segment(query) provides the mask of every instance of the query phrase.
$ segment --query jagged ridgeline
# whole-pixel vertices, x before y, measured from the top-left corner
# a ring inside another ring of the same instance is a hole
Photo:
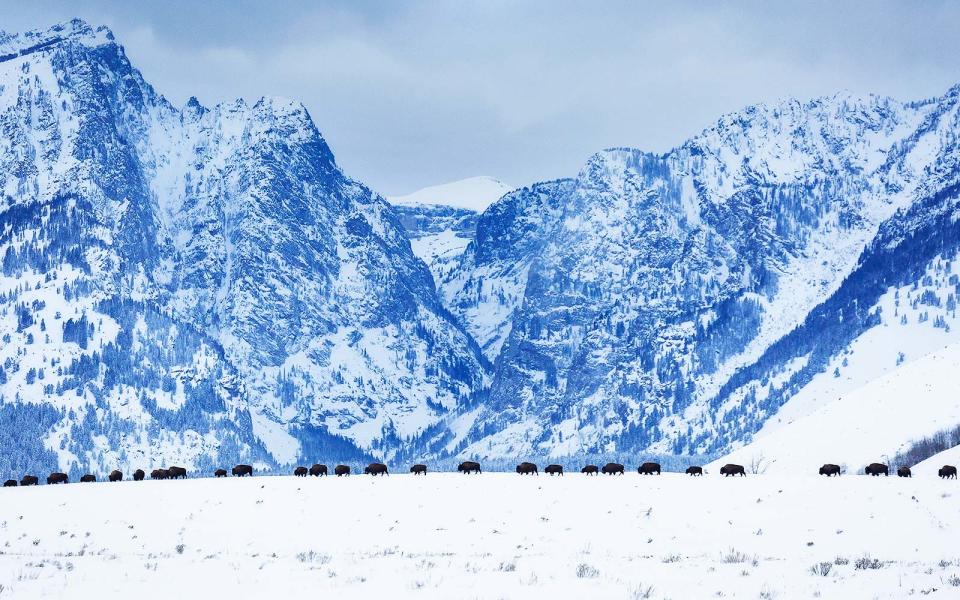
[[[939,98],[910,103],[847,94],[744,108],[661,156],[623,147],[599,152],[575,176],[515,189],[478,215],[466,209],[415,207],[397,211],[374,192],[345,175],[303,105],[273,97],[204,107],[195,99],[176,107],[146,83],[108,30],[73,21],[50,29],[0,38],[0,471],[98,471],[177,464],[200,470],[241,461],[273,468],[322,460],[452,461],[459,456],[483,458],[616,456],[718,454],[749,439],[783,404],[812,384],[832,394],[831,374],[862,358],[850,350],[867,335],[878,335],[870,359],[894,366],[904,359],[895,337],[912,335],[914,355],[956,340],[958,87]],[[430,257],[429,267],[412,253],[410,239]],[[446,232],[456,245],[425,247]]]

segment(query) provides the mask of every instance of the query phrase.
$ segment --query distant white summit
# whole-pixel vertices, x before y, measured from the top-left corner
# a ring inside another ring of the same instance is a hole
[[[463,209],[481,213],[490,205],[514,188],[495,178],[486,176],[479,176],[424,188],[407,195],[387,197],[388,201],[392,204],[400,206],[429,205],[440,205]]]

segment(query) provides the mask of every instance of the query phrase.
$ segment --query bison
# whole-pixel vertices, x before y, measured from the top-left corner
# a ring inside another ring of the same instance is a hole
[[[592,475],[597,475],[600,469],[595,465],[585,465],[581,470],[581,474]]]
[[[528,462],[523,462],[518,464],[516,468],[516,473],[523,475],[530,474],[534,474],[539,475],[538,467],[534,463]]]
[[[364,473],[370,475],[376,476],[377,475],[389,475],[388,469],[386,465],[381,463],[372,463],[364,469]]]
[[[865,474],[873,476],[878,476],[882,474],[885,476],[889,476],[889,469],[887,465],[879,463],[872,463],[864,469]]]
[[[33,486],[38,485],[39,481],[38,477],[31,475],[25,475],[20,482],[20,486]]]
[[[145,473],[142,469],[138,469],[134,471],[133,476],[134,481],[143,481],[145,477]]]
[[[253,472],[253,467],[249,465],[239,464],[232,468],[232,474],[239,477],[246,476],[252,476]]]
[[[685,473],[692,476],[703,476],[703,468],[700,466],[690,466],[686,469]]]
[[[612,475],[616,474],[623,475],[625,471],[625,468],[623,464],[615,463],[611,462],[603,466],[602,472],[607,475]]]
[[[108,480],[111,482],[115,482],[122,481],[123,477],[123,473],[118,470],[113,470],[108,476]]]
[[[351,469],[349,466],[340,464],[336,466],[334,470],[335,475],[338,477],[351,475]]]
[[[423,464],[414,464],[410,469],[410,473],[416,475],[420,474],[421,475],[427,475],[427,466]]]
[[[312,476],[318,477],[322,475],[327,477],[328,473],[328,469],[326,465],[322,464],[315,464],[310,467],[309,474]]]
[[[9,479],[4,482],[3,487],[16,487],[18,484],[17,480],[13,479]]]
[[[307,477],[308,473],[308,469],[307,468],[302,466],[299,466],[294,469],[294,476],[301,477]]]
[[[826,477],[835,476],[839,476],[841,473],[841,468],[839,465],[827,463],[820,467],[819,471],[819,475],[828,476]]]
[[[638,473],[644,475],[651,475],[655,473],[660,476],[661,472],[661,464],[654,462],[646,462],[638,467]]]
[[[216,478],[225,477],[227,476],[227,472],[225,469],[219,468],[215,470],[214,474]]]
[[[47,480],[47,485],[55,484],[68,483],[68,478],[67,474],[60,472],[55,472],[48,475]]]
[[[938,470],[938,476],[943,479],[954,478],[952,479],[957,479],[957,467],[949,465],[945,465]]]
[[[180,478],[183,479],[187,478],[187,470],[184,468],[176,466],[172,466],[167,469],[168,473],[168,477],[171,479],[176,479]]]
[[[552,464],[547,466],[544,470],[544,472],[550,475],[562,475],[564,474],[562,465]]]
[[[737,475],[744,476],[746,475],[744,467],[742,465],[732,464],[727,464],[720,468],[720,472],[721,474],[728,477]]]
[[[897,476],[900,477],[912,477],[912,475],[911,471],[909,467],[899,467],[897,470]]]
[[[464,461],[458,465],[457,470],[462,473],[469,474],[473,472],[478,473],[482,473],[480,463],[473,461]]]
[[[151,479],[157,480],[164,479],[165,477],[162,469],[155,469],[153,470],[152,470],[150,475]]]
[[[91,474],[85,474],[80,478],[80,482],[85,483],[92,482],[96,482],[96,476]]]

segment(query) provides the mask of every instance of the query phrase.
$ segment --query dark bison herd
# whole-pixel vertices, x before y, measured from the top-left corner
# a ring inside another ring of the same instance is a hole
[[[582,467],[581,473],[587,475],[624,475],[625,465],[611,462],[601,467],[592,464]],[[187,471],[184,467],[173,466],[151,471],[150,478],[155,480],[187,478]],[[328,467],[323,464],[315,464],[310,467],[297,466],[292,473],[298,477],[316,476],[328,476]],[[15,478],[4,481],[3,487],[34,486],[39,484],[38,476],[26,475],[18,482]],[[889,476],[890,472],[888,465],[880,463],[872,463],[864,468],[864,474],[874,476]],[[742,465],[726,464],[718,471],[725,477],[746,476],[746,470]],[[654,462],[643,462],[636,471],[642,475],[661,475],[661,464]],[[457,471],[465,474],[482,473],[480,463],[473,461],[466,461],[458,464]],[[522,462],[516,466],[515,472],[522,475],[539,475],[538,465],[531,462]],[[372,463],[362,470],[367,475],[389,475],[388,467],[382,463]],[[820,467],[819,474],[827,477],[840,476],[843,470],[839,465],[827,463]],[[238,464],[232,468],[231,472],[234,477],[252,476],[254,471],[251,465]],[[945,464],[937,473],[941,479],[957,479],[957,467]],[[46,479],[48,485],[69,483],[68,475],[61,472],[53,472]],[[543,471],[550,475],[564,475],[563,465],[549,464]],[[336,465],[333,472],[338,477],[351,475],[352,471],[350,465]],[[416,463],[409,470],[414,475],[427,475],[427,465]],[[689,466],[684,473],[691,476],[702,476],[705,470],[700,466]],[[123,481],[124,473],[115,469],[106,477],[109,482]],[[912,478],[911,468],[898,467],[896,473],[899,477]],[[145,473],[141,468],[132,473],[133,481],[144,481]],[[92,474],[86,474],[80,477],[80,482],[97,482],[97,477]],[[221,468],[214,471],[215,478],[226,477],[228,472]]]

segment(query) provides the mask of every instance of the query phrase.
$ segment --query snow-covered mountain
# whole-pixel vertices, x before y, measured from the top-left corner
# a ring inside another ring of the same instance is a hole
[[[436,281],[440,281],[447,277],[473,238],[479,214],[510,190],[507,185],[491,177],[481,176],[425,188],[404,196],[388,197],[389,202],[393,204],[401,222],[408,234],[413,252],[427,264]]]
[[[958,91],[956,87],[940,98],[911,103],[843,94],[802,103],[795,100],[755,106],[722,118],[717,124],[663,156],[630,149],[611,149],[595,155],[574,179],[539,184],[505,196],[481,216],[476,235],[457,268],[439,283],[443,296],[496,366],[487,400],[449,415],[447,428],[434,430],[428,446],[446,452],[492,456],[615,451],[720,452],[744,442],[788,401],[825,371],[846,370],[847,356],[878,327],[891,327],[889,351],[872,353],[861,369],[876,374],[906,359],[953,341],[957,276],[954,265],[960,233],[956,222]],[[818,393],[836,394],[830,384]]]
[[[145,82],[109,31],[76,20],[48,30],[0,37],[0,234],[0,329],[4,338],[0,375],[4,435],[16,435],[15,452],[4,456],[11,471],[56,458],[60,467],[177,462],[192,465],[241,459],[273,464],[339,453],[388,452],[484,387],[485,373],[477,346],[440,305],[429,270],[413,253],[395,213],[384,199],[344,174],[302,104],[276,98],[231,102],[207,109],[194,99],[176,108]]]

